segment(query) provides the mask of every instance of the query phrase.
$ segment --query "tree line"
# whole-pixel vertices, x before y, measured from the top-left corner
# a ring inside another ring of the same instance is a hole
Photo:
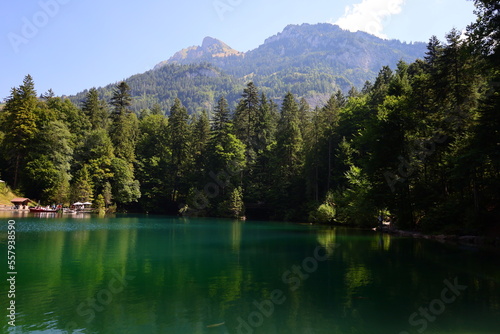
[[[224,95],[219,98],[213,110],[191,115],[177,98],[166,114],[158,104],[137,114],[131,110],[130,88],[124,81],[116,86],[108,103],[100,98],[96,89],[89,90],[80,106],[50,92],[37,97],[32,78],[28,75],[19,87],[13,88],[0,114],[1,175],[12,187],[25,195],[45,202],[94,201],[97,206],[154,212],[226,217],[239,217],[256,212],[272,219],[349,223],[364,226],[373,225],[378,215],[391,215],[400,227],[437,231],[483,231],[499,220],[500,178],[500,123],[499,102],[500,94],[498,6],[495,1],[476,1],[478,20],[469,27],[466,39],[458,30],[448,33],[444,42],[435,37],[430,38],[425,57],[410,64],[401,61],[394,70],[384,66],[373,83],[367,82],[361,91],[352,88],[346,96],[340,90],[322,107],[310,108],[306,101],[287,92],[279,106],[251,82],[247,84],[236,107],[232,111]]]

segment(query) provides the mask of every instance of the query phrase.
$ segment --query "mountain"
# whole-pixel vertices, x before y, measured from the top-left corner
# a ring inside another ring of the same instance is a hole
[[[167,64],[188,64],[198,62],[208,62],[217,65],[224,64],[225,59],[234,57],[236,58],[245,56],[243,53],[233,49],[221,41],[210,37],[205,37],[201,46],[193,46],[182,50],[176,53],[168,60],[156,65],[154,69],[156,70]]]
[[[355,86],[362,86],[366,80],[372,80],[381,68],[386,65],[394,67],[400,59],[409,63],[424,55],[426,43],[404,43],[397,40],[384,40],[364,32],[352,32],[341,29],[338,25],[324,24],[311,24],[289,25],[280,33],[265,40],[264,44],[246,53],[242,53],[232,49],[222,42],[206,37],[201,47],[193,47],[180,51],[168,60],[157,65],[156,70],[167,64],[189,64],[207,62],[217,66],[236,77],[245,77],[251,75],[267,76],[291,69],[320,68],[334,75],[342,76]],[[210,50],[209,45],[214,46]]]
[[[426,49],[426,43],[406,43],[395,40],[385,40],[364,32],[349,32],[333,24],[315,24],[289,25],[281,32],[267,39],[256,49],[243,53],[212,37],[206,37],[200,46],[194,46],[181,50],[168,59],[156,65],[153,70],[131,77],[126,80],[131,88],[135,103],[135,110],[148,107],[155,103],[160,103],[166,110],[178,96],[191,112],[199,112],[203,109],[211,109],[216,99],[221,95],[225,95],[233,106],[236,102],[246,82],[254,81],[258,88],[270,98],[278,102],[289,91],[300,97],[306,98],[312,106],[323,104],[331,94],[339,90],[346,92],[352,87],[361,88],[366,81],[373,81],[381,68],[386,65],[394,68],[400,60],[411,62],[424,56]],[[110,98],[113,86],[109,86],[100,89],[101,95],[106,98]],[[75,101],[84,98],[83,92],[74,97]]]

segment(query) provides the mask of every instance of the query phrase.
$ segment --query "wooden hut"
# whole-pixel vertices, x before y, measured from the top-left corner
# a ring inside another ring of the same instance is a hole
[[[16,210],[17,209],[28,209],[28,207],[27,207],[30,202],[33,202],[28,198],[15,198],[11,200],[11,204],[12,202]]]

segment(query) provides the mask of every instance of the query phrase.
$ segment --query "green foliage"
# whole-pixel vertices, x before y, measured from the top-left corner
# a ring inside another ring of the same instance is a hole
[[[210,136],[210,124],[207,113],[203,112],[202,114],[198,116],[194,123],[193,128],[193,136],[192,140],[193,144],[192,148],[195,161],[202,163],[202,159],[206,149]]]
[[[245,211],[242,192],[241,188],[237,187],[229,191],[228,198],[220,203],[218,207],[218,215],[222,217],[231,218],[239,218],[243,217]]]
[[[336,214],[336,205],[334,200],[334,196],[332,192],[328,192],[324,202],[318,206],[312,211],[309,214],[308,220],[312,222],[321,223],[330,223],[334,221]]]
[[[137,160],[135,165],[137,178],[141,183],[141,206],[144,211],[151,212],[163,210],[162,205],[169,197],[167,180],[166,179],[169,172],[167,166],[171,158],[171,151],[168,139],[168,119],[162,115],[155,114],[151,114],[142,119],[139,125],[140,135],[137,143],[136,150]]]
[[[113,177],[110,182],[112,186],[112,193],[113,197],[117,202],[126,204],[128,203],[137,201],[141,195],[140,189],[140,185],[139,181],[135,179],[132,166],[122,159],[118,158],[114,158],[111,162],[111,169],[113,173]]]
[[[84,165],[82,168],[75,173],[75,177],[73,181],[72,187],[71,202],[92,202],[94,193],[92,180],[90,175],[88,166]]]
[[[121,116],[125,114],[130,112],[129,108],[132,103],[132,98],[130,94],[130,87],[126,82],[122,81],[114,88],[112,96],[110,100],[110,104],[115,108],[112,112],[113,117]],[[94,95],[95,99],[95,93],[89,92]]]
[[[231,122],[230,112],[228,103],[225,97],[221,96],[214,108],[212,120],[211,125],[212,130],[217,134],[229,131],[228,127]]]
[[[308,216],[309,221],[317,223],[330,223],[334,220],[336,212],[333,206],[332,206],[328,204],[324,203],[317,207],[317,209],[309,213],[309,218]]]
[[[130,89],[125,82],[121,82],[115,89],[111,102],[114,107],[114,110],[112,114],[112,121],[110,131],[110,137],[114,145],[116,156],[132,164],[135,160],[135,146],[138,134],[138,121],[137,116],[128,108],[131,104]]]
[[[362,173],[362,169],[351,165],[351,169],[346,173],[347,187],[344,191],[339,192],[336,197],[338,198],[337,205],[337,218],[339,222],[354,224],[360,226],[372,226],[375,224],[377,215],[377,208],[371,195],[372,186],[365,176]]]
[[[235,103],[243,86],[242,81],[227,74],[221,70],[209,64],[183,65],[176,65],[172,64],[128,78],[126,82],[130,89],[131,102],[130,109],[137,113],[143,109],[151,109],[157,104],[161,110],[169,110],[178,97],[192,114],[199,114],[204,110],[212,110],[216,99],[221,96],[226,96],[231,103]],[[99,97],[105,101],[110,102],[115,90],[115,85],[110,85],[98,89]],[[84,100],[87,92],[82,92],[71,98],[74,103]]]
[[[25,175],[27,183],[29,182],[30,196],[31,196],[45,202],[64,202],[65,198],[59,198],[60,193],[58,189],[65,180],[61,179],[59,172],[52,161],[46,156],[42,155],[27,163],[25,170]]]
[[[87,201],[94,197],[98,208],[174,213],[209,215],[239,218],[259,210],[276,219],[304,220],[374,226],[381,211],[393,216],[397,227],[458,233],[480,233],[494,227],[500,216],[500,169],[499,138],[500,76],[498,56],[498,12],[493,1],[476,0],[478,21],[469,27],[469,39],[461,39],[459,31],[451,30],[443,43],[434,37],[429,41],[425,58],[409,64],[398,55],[394,68],[381,64],[366,69],[374,78],[359,91],[331,69],[339,67],[325,64],[340,56],[337,49],[318,42],[311,46],[316,53],[298,57],[309,42],[295,26],[286,29],[296,37],[279,36],[268,41],[257,52],[218,61],[233,75],[245,75],[246,85],[209,64],[185,65],[168,65],[103,89],[92,89],[78,98],[84,101],[80,109],[67,99],[55,97],[51,90],[38,99],[31,76],[27,76],[21,86],[13,89],[0,113],[0,172],[3,178],[27,196],[49,202],[65,202],[71,194],[72,200]],[[319,25],[301,27],[308,30],[346,37],[349,33]],[[365,81],[357,68],[342,69],[361,85]],[[264,55],[273,59],[247,73],[252,62]],[[373,48],[376,53],[385,54],[383,45],[397,45],[389,41]],[[310,106],[308,96],[322,96]],[[110,114],[104,101],[111,102]],[[274,103],[282,98],[281,109]],[[319,64],[310,68],[312,58]],[[170,114],[167,118],[162,111],[170,109]],[[211,119],[204,110],[213,110]],[[328,48],[333,58],[325,57]],[[288,56],[278,56],[276,49]],[[140,112],[140,121],[133,111]]]
[[[2,126],[1,128],[5,135],[3,142],[5,149],[7,163],[12,171],[12,176],[10,180],[15,188],[17,188],[19,179],[19,175],[26,164],[26,157],[32,142],[38,134],[38,102],[34,86],[33,79],[28,74],[19,88],[13,88],[10,95],[7,99],[5,106],[2,111]]]
[[[101,213],[105,211],[105,203],[104,196],[101,194],[99,194],[96,199],[93,203],[93,207],[98,210],[99,213]]]
[[[276,145],[273,151],[272,169],[274,174],[273,188],[271,191],[271,200],[275,213],[275,217],[279,217],[287,219],[297,219],[297,212],[288,208],[297,208],[301,206],[303,189],[303,185],[302,170],[304,162],[304,153],[303,140],[299,124],[300,119],[298,105],[293,94],[289,93],[285,97],[281,110],[281,116],[277,126],[276,139]]]
[[[170,115],[167,128],[167,132],[169,141],[169,146],[171,153],[171,158],[169,164],[169,168],[171,168],[171,201],[176,202],[179,198],[179,191],[183,191],[185,193],[189,188],[185,181],[193,162],[192,158],[193,158],[191,149],[192,143],[192,130],[188,122],[189,116],[186,109],[182,104],[180,100],[176,99],[170,111]]]
[[[82,105],[82,110],[85,114],[93,130],[101,128],[107,128],[108,120],[108,114],[107,107],[104,101],[99,98],[98,91],[96,88],[91,88],[88,92]]]
[[[253,164],[255,160],[258,143],[258,133],[257,122],[259,110],[259,96],[257,88],[251,81],[244,90],[240,101],[236,109],[234,117],[234,125],[237,136],[246,147],[246,156],[249,163]]]
[[[299,124],[300,119],[298,106],[294,96],[289,92],[285,97],[281,111],[281,117],[278,125],[276,138],[277,142],[276,150],[278,163],[281,167],[280,173],[286,177],[292,175],[296,175],[302,164],[303,142]]]

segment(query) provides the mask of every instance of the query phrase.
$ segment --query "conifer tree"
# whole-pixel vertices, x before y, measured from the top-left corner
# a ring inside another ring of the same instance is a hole
[[[192,164],[191,147],[191,139],[192,137],[191,128],[188,123],[189,116],[186,109],[178,98],[176,98],[170,112],[170,116],[168,120],[168,136],[170,144],[171,156],[171,166],[172,170],[171,185],[172,189],[171,198],[173,202],[177,201],[180,189],[187,186],[182,184],[185,179]],[[187,190],[183,193],[187,194]]]
[[[90,122],[91,126],[93,130],[100,128],[106,128],[108,121],[108,113],[105,102],[99,98],[98,92],[96,88],[91,88],[87,94],[85,99],[83,102],[82,110],[85,114]]]
[[[17,188],[22,170],[26,163],[26,159],[30,149],[30,146],[37,135],[39,130],[37,125],[38,119],[38,101],[32,77],[28,74],[24,79],[22,85],[17,88],[13,88],[9,97],[3,110],[4,118],[2,129],[5,134],[4,144],[6,147],[7,160],[11,168],[11,178],[14,188]]]
[[[71,197],[73,202],[85,202],[92,201],[94,193],[93,190],[94,187],[92,183],[90,174],[89,169],[87,165],[83,165],[83,167],[75,173],[75,176],[73,182],[72,189],[72,193]]]
[[[299,108],[294,96],[289,91],[284,98],[281,110],[281,116],[278,124],[276,138],[277,141],[274,153],[275,159],[273,163],[273,167],[275,180],[273,192],[273,196],[274,209],[277,215],[281,218],[290,219],[290,214],[295,214],[294,209],[287,212],[285,203],[293,203],[292,207],[298,208],[304,193],[303,186],[303,174],[302,170],[304,159],[303,140],[299,124],[300,120],[299,115]]]
[[[111,102],[114,108],[112,114],[112,122],[110,132],[110,136],[115,148],[115,155],[119,158],[123,159],[129,163],[133,163],[135,160],[135,146],[138,135],[138,120],[136,115],[129,108],[131,104],[130,89],[128,85],[124,82],[121,82],[115,89]]]
[[[216,105],[213,112],[213,117],[211,123],[211,129],[216,135],[222,132],[225,132],[229,130],[228,127],[231,122],[230,112],[228,103],[225,97],[221,96]]]
[[[259,97],[257,87],[251,81],[244,90],[240,101],[237,107],[234,117],[234,123],[237,136],[246,147],[246,152],[247,160],[251,166],[255,160],[258,142],[259,142],[258,135],[257,124],[259,109]]]

